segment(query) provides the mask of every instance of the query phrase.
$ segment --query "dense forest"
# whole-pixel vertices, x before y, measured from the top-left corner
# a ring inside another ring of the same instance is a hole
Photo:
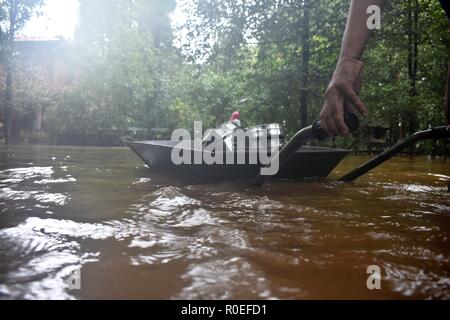
[[[172,129],[180,127],[191,128],[194,120],[202,120],[205,127],[213,127],[227,120],[233,111],[240,110],[244,125],[273,122],[285,123],[289,135],[318,117],[324,98],[324,93],[337,61],[350,1],[334,0],[178,0],[80,0],[79,25],[74,40],[67,44],[64,86],[56,88],[47,83],[33,63],[19,63],[13,44],[14,35],[33,12],[38,12],[41,0],[2,1],[0,11],[1,59],[7,84],[2,87],[2,124],[6,127],[12,113],[25,113],[34,108],[42,108],[45,127],[50,142],[62,144],[98,144],[99,132],[113,132],[118,140],[140,130],[144,138],[168,138]],[[365,120],[366,125],[386,127],[391,131],[391,141],[430,125],[441,125],[445,122],[442,108],[450,42],[445,15],[437,0],[408,0],[404,1],[388,1],[382,12],[381,29],[376,31],[364,56],[364,71],[361,97],[370,110],[370,116]],[[182,26],[171,23],[171,14],[178,5],[188,18]],[[20,3],[17,12],[11,9],[11,3]],[[19,17],[11,17],[21,11]]]

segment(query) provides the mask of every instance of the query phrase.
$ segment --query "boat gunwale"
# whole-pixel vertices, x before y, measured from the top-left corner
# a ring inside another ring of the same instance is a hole
[[[324,147],[318,146],[303,146],[297,150],[296,153],[345,153],[349,154],[353,151],[351,150],[339,148]],[[176,147],[176,145],[170,145],[170,143],[177,143],[176,141],[166,140],[141,140],[137,141],[124,141],[134,152],[134,148],[130,145],[134,144],[139,145],[144,145],[157,147],[170,148],[172,149]],[[205,152],[209,152],[203,149],[199,149],[189,148],[190,151]],[[247,150],[238,150],[232,153],[240,153],[238,152],[251,153]],[[226,153],[225,151],[221,153]]]

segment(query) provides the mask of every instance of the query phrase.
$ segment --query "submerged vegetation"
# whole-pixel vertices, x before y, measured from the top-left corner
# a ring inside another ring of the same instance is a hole
[[[172,129],[180,127],[191,128],[194,120],[202,120],[205,127],[212,127],[226,120],[233,110],[240,110],[245,125],[272,122],[284,123],[289,134],[317,118],[323,103],[323,95],[336,63],[350,1],[334,0],[313,1],[271,0],[192,0],[176,1],[172,0],[80,0],[80,22],[74,40],[64,44],[60,55],[64,57],[64,77],[50,81],[34,62],[24,63],[31,55],[14,54],[19,49],[11,42],[11,30],[1,27],[1,63],[12,68],[7,73],[12,79],[12,87],[2,86],[2,124],[8,126],[8,105],[13,111],[12,121],[38,109],[42,112],[43,128],[50,142],[62,144],[111,144],[130,134],[150,138],[168,138]],[[371,111],[365,125],[384,128],[390,132],[388,142],[393,142],[421,128],[445,123],[442,109],[448,58],[449,40],[446,17],[438,1],[422,0],[390,1],[383,10],[381,30],[376,32],[364,57],[364,85],[360,95]],[[0,18],[4,27],[11,19],[10,3],[19,3],[27,9],[18,27],[22,26],[33,10],[38,10],[41,0],[1,1]],[[185,12],[186,22],[175,24],[171,22],[171,14],[177,6]]]

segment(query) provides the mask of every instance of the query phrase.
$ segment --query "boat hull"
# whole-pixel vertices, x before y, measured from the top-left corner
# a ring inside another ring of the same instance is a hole
[[[224,180],[241,179],[250,179],[256,177],[260,172],[261,164],[235,164],[216,164],[209,165],[205,164],[187,164],[175,165],[172,161],[171,157],[172,151],[177,142],[167,141],[133,141],[126,144],[151,168],[155,168],[159,171],[163,171],[186,174],[204,178]],[[302,147],[291,157],[285,165],[274,178],[288,180],[305,178],[324,177],[328,176],[331,172],[351,151],[346,150],[320,147]],[[196,152],[202,153],[199,151],[191,150],[191,159],[194,159]],[[244,152],[247,160],[251,157],[249,152]]]

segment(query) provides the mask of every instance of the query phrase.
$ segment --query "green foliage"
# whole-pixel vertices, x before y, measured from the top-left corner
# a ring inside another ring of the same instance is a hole
[[[5,0],[0,2],[0,60],[4,63],[9,63],[13,54],[11,46],[11,40],[14,39],[15,34],[24,27],[25,23],[30,19],[33,14],[39,14],[38,10],[42,4],[43,0]]]
[[[82,23],[73,46],[69,73],[73,78],[48,115],[48,121],[54,135],[93,134],[97,131],[111,130],[117,132],[117,138],[126,134],[128,127],[141,127],[150,129],[167,126],[171,78],[174,72],[177,58],[173,53],[172,48],[166,45],[171,42],[171,33],[167,33],[168,14],[174,7],[165,5],[165,13],[160,6],[157,10],[150,10],[157,5],[155,1],[116,1],[90,0],[80,2],[81,19]],[[160,24],[144,22],[157,20]]]
[[[318,116],[323,103],[323,95],[337,60],[349,2],[336,0],[316,1],[306,8],[301,1],[274,0],[248,1],[216,0],[196,0],[187,26],[189,39],[184,46],[184,52],[190,59],[199,63],[204,73],[209,75],[213,69],[223,75],[225,69],[227,75],[233,75],[233,81],[242,81],[247,103],[243,105],[236,105],[250,122],[286,121],[290,133],[296,132],[299,125],[299,101],[302,54],[305,49],[301,33],[303,10],[309,10],[310,20],[310,50],[308,91],[309,97],[308,117],[311,121]],[[377,31],[364,56],[365,67],[363,89],[360,95],[372,113],[367,123],[390,127],[394,140],[406,134],[411,123],[416,123],[417,129],[444,123],[442,104],[447,69],[449,40],[447,28],[447,21],[438,1],[418,0],[418,63],[416,79],[417,94],[411,97],[411,80],[408,71],[408,58],[409,50],[408,33],[416,32],[409,27],[408,16],[411,2],[389,2],[383,10],[382,29]],[[198,46],[198,37],[203,43],[215,45]],[[400,132],[399,123],[405,128]],[[242,76],[236,77],[236,72]]]
[[[36,14],[43,0],[9,0],[0,2],[0,92],[1,119],[3,130],[3,134],[5,138],[5,142],[9,143],[12,137],[12,122],[14,107],[14,103],[23,107],[23,103],[27,100],[33,100],[33,94],[30,94],[30,89],[34,92],[35,86],[32,85],[28,90],[21,90],[25,87],[29,87],[32,82],[26,75],[22,77],[25,81],[25,84],[16,82],[17,86],[13,89],[13,73],[14,69],[21,69],[15,71],[24,71],[23,66],[18,65],[16,59],[16,53],[14,43],[15,37],[18,31],[22,29],[26,22],[30,19],[33,14]],[[39,105],[39,98],[33,105]],[[39,79],[35,79],[37,80],[39,85]],[[15,98],[14,93],[17,95]]]
[[[241,112],[244,125],[275,122],[286,123],[289,135],[300,127],[301,90],[308,92],[307,115],[310,122],[317,118],[323,103],[323,95],[336,64],[350,1],[331,0],[315,1],[268,0],[189,0],[186,6],[188,21],[177,30],[172,29],[169,14],[175,9],[175,0],[80,0],[80,25],[71,52],[67,85],[47,110],[46,119],[53,136],[90,135],[106,130],[115,131],[119,137],[125,135],[131,126],[147,129],[149,138],[156,137],[155,129],[168,128],[167,139],[171,129],[180,127],[191,128],[195,120],[203,120],[204,126],[213,127],[227,120],[230,114],[237,109]],[[416,82],[416,94],[411,95],[411,77],[408,67],[412,29],[408,22],[412,1],[389,2],[383,10],[382,29],[376,32],[365,54],[364,83],[361,96],[371,112],[368,123],[389,127],[394,140],[408,133],[409,127],[416,123],[417,129],[444,123],[442,100],[444,92],[449,42],[446,18],[437,1],[418,0],[418,52]],[[172,45],[175,31],[181,36],[181,48]],[[304,33],[306,10],[309,16],[309,33]],[[308,55],[306,75],[304,57],[305,51]],[[337,143],[347,145],[348,139]]]

